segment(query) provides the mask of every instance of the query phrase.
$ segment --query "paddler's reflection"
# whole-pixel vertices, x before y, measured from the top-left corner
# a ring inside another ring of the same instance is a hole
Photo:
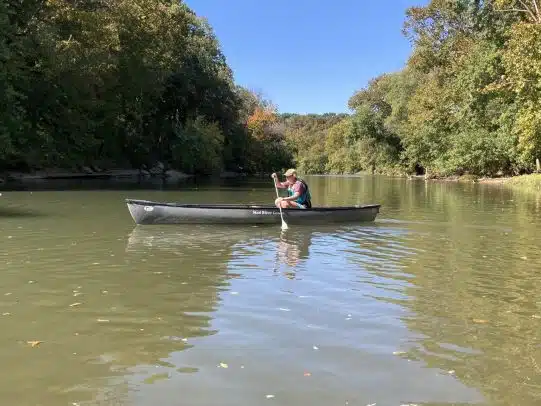
[[[311,233],[292,233],[289,231],[283,231],[281,234],[277,244],[277,265],[286,265],[288,269],[283,272],[284,276],[290,279],[295,279],[297,267],[308,257],[310,244],[311,244]]]

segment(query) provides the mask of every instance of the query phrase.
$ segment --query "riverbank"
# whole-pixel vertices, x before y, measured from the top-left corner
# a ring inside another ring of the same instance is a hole
[[[67,180],[131,180],[135,181],[149,179],[163,179],[169,182],[175,182],[194,177],[196,175],[173,170],[164,170],[163,166],[159,164],[150,169],[115,169],[99,170],[84,168],[80,171],[74,171],[59,169],[52,169],[29,172],[9,172],[0,174],[0,184],[40,181]],[[505,185],[518,189],[541,193],[541,174],[530,174],[507,177],[479,177],[475,175],[469,175],[440,177],[420,175],[398,175],[411,180],[423,180],[433,182],[458,182]],[[223,171],[216,175],[222,178],[232,178],[249,176],[245,172]],[[253,174],[260,177],[266,174]]]
[[[541,192],[541,174],[537,173],[533,174],[523,175],[509,178],[502,182],[510,186],[523,190],[539,193]]]
[[[40,181],[65,180],[142,180],[156,178],[163,179],[172,182],[180,181],[184,179],[191,178],[196,175],[190,174],[175,170],[165,170],[162,165],[158,165],[151,169],[117,169],[97,170],[85,167],[78,171],[62,169],[47,169],[28,172],[10,172],[0,173],[0,184]],[[219,177],[226,178],[245,176],[245,174],[228,171],[224,171],[219,174]]]
[[[534,173],[532,174],[528,174],[504,177],[478,177],[474,175],[453,176],[440,178],[437,177],[427,178],[422,175],[416,176],[410,176],[407,178],[413,178],[424,179],[428,181],[455,182],[462,182],[486,184],[501,185],[505,185],[520,190],[538,193],[541,193],[541,173]]]
[[[8,172],[0,175],[0,183],[20,182],[31,181],[64,180],[73,180],[86,179],[90,180],[99,179],[141,179],[157,177],[162,177],[173,180],[186,178],[194,176],[173,170],[165,171],[158,171],[154,172],[146,170],[128,169],[111,169],[113,170],[94,171],[90,170],[81,172],[61,170],[44,170],[29,172]]]

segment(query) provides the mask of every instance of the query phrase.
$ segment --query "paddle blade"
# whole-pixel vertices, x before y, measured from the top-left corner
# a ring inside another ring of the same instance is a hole
[[[288,228],[288,227],[287,223],[283,220],[282,221],[282,230],[287,230]]]

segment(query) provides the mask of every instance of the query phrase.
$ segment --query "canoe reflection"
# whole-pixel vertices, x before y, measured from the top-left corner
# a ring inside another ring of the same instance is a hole
[[[283,231],[275,227],[263,226],[236,226],[196,225],[179,225],[174,227],[168,226],[136,226],[129,237],[126,252],[137,252],[142,253],[157,250],[179,256],[185,257],[189,256],[203,258],[207,255],[211,255],[217,260],[221,255],[225,262],[231,259],[235,251],[240,249],[247,250],[261,256],[273,252],[275,257],[274,272],[280,266],[285,266],[289,268],[296,268],[309,258],[309,251],[315,237],[322,237],[343,232],[341,226],[333,226],[315,227],[311,226],[291,228]]]
[[[195,253],[194,249],[200,250],[196,253],[217,255],[221,253],[231,253],[231,249],[234,245],[251,241],[261,241],[261,243],[271,238],[276,238],[277,233],[276,228],[247,226],[227,227],[208,225],[177,225],[173,226],[136,226],[129,237],[126,250],[131,252],[152,249],[157,249],[180,255],[188,251]]]

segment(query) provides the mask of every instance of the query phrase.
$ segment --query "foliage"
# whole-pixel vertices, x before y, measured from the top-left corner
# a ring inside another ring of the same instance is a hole
[[[246,146],[249,135],[245,123],[245,92],[233,83],[232,75],[210,26],[196,15],[183,3],[164,0],[85,0],[74,2],[63,0],[42,1],[5,2],[0,5],[0,83],[4,90],[0,100],[0,167],[7,169],[28,169],[46,167],[73,168],[77,166],[108,162],[112,164],[138,167],[162,161],[169,167],[198,172],[216,171],[219,163],[224,167],[236,169],[244,163]]]
[[[328,113],[319,115],[315,114],[302,115],[285,113],[280,115],[279,120],[285,128],[285,137],[287,149],[291,152],[294,164],[298,169],[304,173],[325,173],[328,157],[328,153],[325,147],[325,141],[327,137],[329,129],[347,117],[347,114],[342,114]]]
[[[473,174],[484,176],[530,172],[535,169],[535,161],[541,154],[541,3],[537,0],[432,0],[425,6],[408,8],[403,33],[414,43],[413,51],[404,69],[398,72],[386,73],[371,80],[365,88],[353,93],[347,105],[355,112],[325,133],[325,149],[319,152],[325,157],[323,170],[338,173],[363,171],[382,172],[425,172],[433,176]],[[298,162],[304,162],[306,157],[299,157]]]
[[[527,173],[536,170],[536,160],[541,157],[541,4],[540,0],[431,0],[425,6],[411,7],[406,12],[403,31],[414,47],[404,69],[374,77],[365,88],[353,92],[348,104],[351,114],[283,114],[260,93],[235,85],[233,76],[211,27],[182,2],[167,0],[52,0],[0,3],[0,87],[0,169],[71,168],[104,164],[137,167],[163,162],[165,167],[193,173],[211,174],[224,169],[263,173],[294,165],[304,173],[348,173],[364,171],[376,173],[417,172],[436,176],[473,174],[483,176]]]
[[[173,143],[171,161],[173,166],[187,173],[206,174],[211,174],[219,171],[222,167],[222,155],[223,135],[217,123],[208,123],[201,117],[189,120],[183,125],[178,122],[175,131],[176,139]]]

